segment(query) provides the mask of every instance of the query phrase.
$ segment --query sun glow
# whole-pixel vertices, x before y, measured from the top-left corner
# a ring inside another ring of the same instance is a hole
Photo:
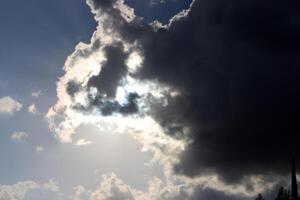
[[[144,59],[139,52],[135,51],[130,54],[126,64],[127,64],[129,72],[132,73],[136,73],[142,65]]]

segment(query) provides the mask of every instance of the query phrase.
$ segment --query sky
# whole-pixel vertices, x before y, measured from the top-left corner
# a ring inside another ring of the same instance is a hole
[[[5,0],[0,3],[0,128],[0,200],[199,200],[251,200],[261,193],[268,199],[273,199],[280,185],[289,188],[289,179],[291,155],[300,160],[299,140],[300,92],[299,48],[300,40],[300,4],[296,1],[276,2],[264,2],[257,0],[230,0],[225,2],[220,0],[31,0],[24,1]]]

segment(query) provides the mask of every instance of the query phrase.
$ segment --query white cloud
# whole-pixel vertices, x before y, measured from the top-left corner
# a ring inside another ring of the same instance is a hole
[[[8,96],[7,96],[0,98],[0,113],[5,113],[12,114],[21,110],[22,106],[22,104],[16,100],[15,100],[12,98]]]
[[[39,199],[35,197],[39,197],[41,199],[43,199],[43,195],[46,191],[47,192],[46,196],[49,196],[50,192],[52,194],[58,194],[55,196],[59,197],[61,196],[59,188],[56,184],[54,188],[53,178],[49,180],[49,181],[43,184],[39,184],[33,181],[29,180],[30,181],[19,182],[15,184],[11,185],[0,185],[0,199],[3,200],[24,200]],[[50,187],[49,185],[50,182]],[[55,198],[58,199],[60,198]]]
[[[43,94],[42,90],[36,90],[38,91],[33,91],[31,94],[31,96],[37,98],[43,95]]]
[[[77,140],[77,141],[75,145],[78,146],[84,146],[92,144],[92,142],[88,140],[84,139],[81,139]]]
[[[11,136],[11,139],[15,141],[25,141],[26,139],[29,135],[27,133],[23,132],[14,131]]]
[[[36,152],[40,152],[44,151],[44,147],[41,145],[37,145],[35,149]]]
[[[73,193],[70,197],[71,200],[82,200],[82,196],[84,195],[86,191],[84,187],[80,185],[77,186],[73,188]]]
[[[38,114],[38,111],[35,104],[31,104],[28,108],[28,112],[34,114],[34,115]]]
[[[85,199],[94,200],[155,200],[168,200],[189,199],[193,193],[193,185],[177,184],[168,181],[164,182],[155,176],[148,184],[148,187],[146,191],[136,189],[125,183],[120,179],[113,173],[109,175],[103,175],[100,182],[99,186],[95,189],[87,190],[81,187],[75,188],[74,187],[73,200],[78,200],[74,198],[76,193],[80,197],[89,197]]]
[[[7,200],[21,200],[25,199],[26,194],[31,190],[37,189],[39,186],[38,184],[32,181],[26,181],[24,182],[20,182],[13,185],[0,185],[0,199]]]
[[[59,192],[60,188],[59,190],[59,185],[58,181],[54,180],[55,179],[50,179],[49,181],[43,184],[43,187],[50,191],[55,192]]]
[[[21,182],[11,185],[0,185],[0,200],[27,200],[50,199],[61,200],[65,199],[74,200],[179,200],[196,199],[194,191],[196,190],[200,192],[207,188],[210,188],[209,184],[214,184],[216,188],[225,188],[216,177],[211,176],[211,177],[202,178],[207,185],[198,186],[192,181],[180,182],[180,180],[175,180],[167,179],[164,181],[156,177],[149,181],[147,189],[145,190],[136,189],[129,185],[112,173],[108,175],[103,175],[98,186],[92,189],[87,189],[80,185],[73,188],[72,194],[65,198],[59,186],[59,184],[55,179],[51,179],[45,182],[40,184],[30,180],[28,181]],[[264,182],[258,177],[253,179],[248,183],[256,187],[266,187],[263,184],[268,184],[268,182]],[[232,190],[239,190],[244,187],[240,184],[235,186],[224,186],[227,187],[232,187]],[[216,192],[221,191],[224,195],[229,194],[228,191],[219,190],[215,190]],[[269,191],[273,190],[275,186],[271,186]],[[250,195],[245,197],[245,199],[249,199]],[[253,196],[258,194],[253,192]],[[264,191],[260,188],[259,191]]]
[[[255,188],[249,190],[244,184],[228,185],[224,183],[216,176],[209,176],[197,177],[197,179],[191,179],[185,178],[181,179],[175,176],[171,177],[166,177],[165,181],[155,177],[148,183],[148,187],[146,191],[136,189],[125,183],[114,174],[109,175],[103,175],[100,184],[96,189],[84,191],[85,190],[80,190],[80,195],[82,196],[87,195],[89,200],[113,200],[117,199],[128,200],[170,200],[195,199],[196,191],[200,193],[206,189],[211,189],[216,192],[225,195],[237,195],[246,199],[253,198],[259,193],[266,191],[273,191],[279,182],[272,180],[265,179],[261,176],[247,178],[246,185],[251,185]]]
[[[116,175],[112,174],[110,175],[105,175],[102,177],[102,181],[98,188],[95,190],[90,192],[90,200],[111,200],[115,199],[130,200],[136,200],[135,196],[137,195],[138,191],[134,190],[129,186],[124,183],[119,179],[118,179]]]

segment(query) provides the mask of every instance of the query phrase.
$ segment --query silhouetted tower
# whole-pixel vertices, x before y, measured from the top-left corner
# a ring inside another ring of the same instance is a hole
[[[297,181],[296,176],[295,161],[293,157],[292,162],[292,175],[291,179],[292,178],[291,182],[292,186],[291,185],[292,193],[292,200],[298,200],[298,196]]]

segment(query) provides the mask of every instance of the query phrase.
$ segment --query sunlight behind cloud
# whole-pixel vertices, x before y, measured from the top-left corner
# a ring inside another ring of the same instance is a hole
[[[130,73],[134,73],[133,74],[138,71],[138,70],[141,66],[142,68],[143,58],[139,52],[136,51],[132,52],[129,56],[129,57],[127,61],[127,65]]]
[[[95,142],[91,140],[81,139],[76,138],[77,131],[81,125],[91,125],[98,128],[99,133],[116,134],[126,134],[130,136],[141,144],[141,151],[150,152],[152,159],[147,165],[158,163],[163,167],[165,179],[163,190],[176,188],[179,194],[182,188],[184,194],[188,196],[192,193],[193,189],[199,187],[207,187],[230,194],[241,194],[245,196],[250,196],[257,192],[274,187],[274,180],[268,181],[261,177],[247,176],[244,181],[262,186],[248,189],[246,185],[227,184],[212,170],[192,177],[186,176],[180,172],[176,173],[174,169],[181,160],[183,154],[190,150],[189,147],[195,144],[195,137],[189,137],[193,134],[199,134],[199,130],[189,126],[198,120],[190,121],[189,117],[193,118],[194,110],[200,109],[193,106],[205,97],[201,92],[194,94],[188,90],[181,90],[180,86],[184,87],[191,72],[186,72],[184,67],[187,61],[180,63],[176,73],[164,70],[163,74],[171,80],[166,81],[155,77],[160,71],[160,67],[164,65],[164,57],[156,53],[155,57],[162,65],[155,63],[157,68],[153,69],[145,68],[152,64],[147,58],[144,49],[134,36],[145,32],[150,37],[155,37],[159,30],[167,32],[181,20],[188,16],[190,9],[182,11],[171,19],[169,24],[164,26],[156,26],[139,27],[139,18],[133,15],[132,10],[127,7],[122,0],[108,1],[107,2],[87,0],[98,23],[97,29],[92,36],[90,44],[81,43],[77,45],[74,52],[68,57],[64,67],[65,73],[57,83],[57,91],[58,101],[49,110],[46,116],[49,126],[59,141],[63,143],[71,143],[78,146],[88,145]],[[143,70],[149,70],[150,78],[138,74]],[[190,102],[190,96],[200,98]],[[181,72],[185,75],[185,79],[181,80]],[[103,193],[95,195],[99,199]],[[176,87],[177,81],[182,84]],[[138,27],[136,33],[132,29]],[[195,151],[195,155],[203,153]],[[155,181],[162,184],[163,180]],[[169,65],[175,64],[171,60]],[[179,79],[172,78],[179,75]],[[193,89],[199,85],[192,85]],[[185,112],[181,113],[181,106]],[[126,194],[132,192],[127,189]],[[130,33],[134,33],[132,39]]]

